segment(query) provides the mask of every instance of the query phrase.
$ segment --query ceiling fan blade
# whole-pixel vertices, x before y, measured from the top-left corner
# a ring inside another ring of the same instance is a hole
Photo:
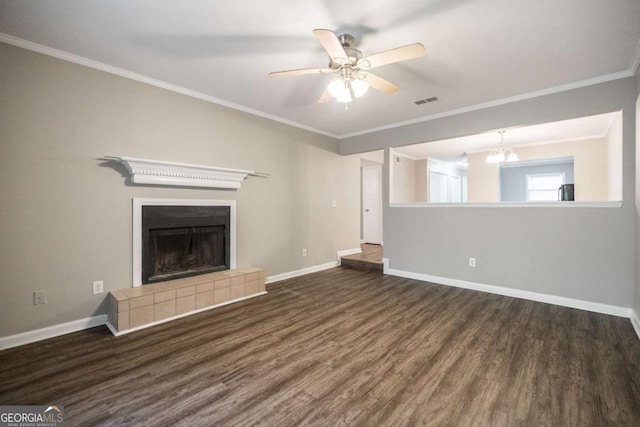
[[[296,75],[319,74],[326,73],[330,73],[334,71],[329,68],[310,68],[306,69],[298,69],[281,71],[273,72],[269,73],[269,76],[274,77],[291,76]]]
[[[319,41],[327,52],[332,61],[338,64],[344,64],[348,61],[348,57],[343,47],[338,38],[333,31],[325,29],[313,29],[314,34]]]
[[[426,52],[424,47],[420,42],[408,45],[382,52],[363,58],[358,61],[357,66],[363,69],[369,69],[392,63],[408,60],[422,56]]]
[[[377,90],[386,94],[392,94],[397,91],[399,87],[395,84],[391,82],[373,74],[367,73],[363,80],[367,82],[371,87]]]
[[[318,101],[318,103],[325,103],[331,101],[333,98],[329,92],[328,89],[325,89],[325,90],[321,96]]]

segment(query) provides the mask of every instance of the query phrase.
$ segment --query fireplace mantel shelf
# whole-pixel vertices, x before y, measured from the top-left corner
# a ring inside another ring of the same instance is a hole
[[[116,161],[124,165],[128,171],[132,184],[150,185],[200,187],[226,189],[240,189],[243,180],[248,176],[268,177],[268,174],[253,171],[179,163],[137,158],[108,156],[104,159]]]

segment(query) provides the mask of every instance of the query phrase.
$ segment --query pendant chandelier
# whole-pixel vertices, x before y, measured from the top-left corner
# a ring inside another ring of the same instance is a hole
[[[516,153],[510,148],[504,148],[504,136],[505,130],[499,131],[500,137],[500,142],[498,150],[494,150],[487,156],[486,161],[488,163],[500,163],[505,161],[510,162],[518,161],[518,157]]]

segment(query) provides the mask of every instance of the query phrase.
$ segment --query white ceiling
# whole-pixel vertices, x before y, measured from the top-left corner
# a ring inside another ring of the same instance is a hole
[[[536,125],[504,129],[504,147],[515,147],[529,145],[534,145],[600,138],[607,136],[616,115],[621,115],[621,111],[604,114]],[[499,129],[480,134],[394,148],[394,152],[416,159],[423,159],[429,157],[442,160],[457,161],[462,161],[467,153],[490,151],[498,147],[500,140]]]
[[[371,1],[305,0],[187,1],[159,0],[108,1],[104,0],[0,0],[0,40],[43,51],[40,46],[28,45],[23,40],[75,55],[76,61],[85,58],[100,63],[198,93],[203,98],[335,136],[343,137],[398,123],[536,93],[633,75],[640,57],[640,1],[636,0],[381,0]],[[311,32],[315,28],[329,28],[340,34],[344,29],[361,39],[360,48],[365,55],[420,41],[426,48],[425,57],[379,68],[375,73],[401,86],[393,96],[372,91],[350,105],[348,112],[339,103],[316,103],[331,75],[312,75],[283,78],[268,78],[269,71],[325,66],[329,60]],[[412,101],[437,95],[439,101],[417,107]]]

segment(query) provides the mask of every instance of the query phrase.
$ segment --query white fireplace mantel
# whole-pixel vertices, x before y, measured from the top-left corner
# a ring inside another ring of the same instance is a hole
[[[231,189],[239,189],[244,179],[248,176],[268,177],[267,174],[246,170],[233,169],[162,161],[127,157],[109,157],[104,158],[122,163],[129,172],[132,183],[139,184],[169,186],[180,186]]]

